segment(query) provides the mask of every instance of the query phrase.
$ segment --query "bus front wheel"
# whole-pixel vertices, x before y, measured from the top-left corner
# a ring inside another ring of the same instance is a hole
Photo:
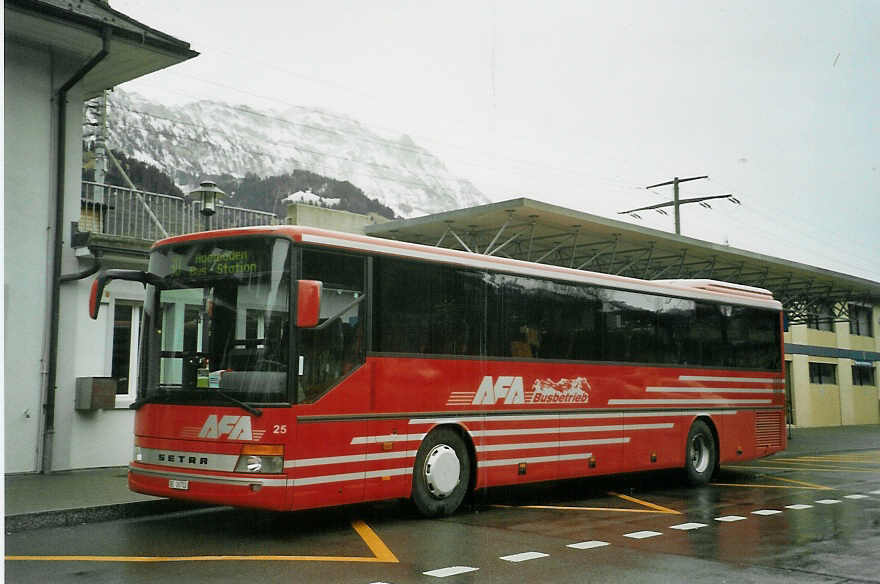
[[[467,493],[470,482],[471,467],[467,447],[459,434],[450,428],[440,428],[429,433],[418,450],[413,471],[412,499],[419,512],[426,517],[434,517],[452,514],[459,507]]]
[[[687,480],[692,485],[698,486],[707,484],[714,473],[717,461],[717,452],[714,437],[707,424],[701,420],[697,420],[692,424],[687,438],[685,467]]]

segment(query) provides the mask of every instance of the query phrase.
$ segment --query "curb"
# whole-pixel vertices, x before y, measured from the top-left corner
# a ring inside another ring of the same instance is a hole
[[[5,531],[7,535],[17,532],[35,529],[72,526],[81,524],[141,517],[152,515],[164,514],[199,508],[204,506],[190,502],[162,499],[158,500],[106,505],[85,508],[67,509],[9,515],[5,516]]]

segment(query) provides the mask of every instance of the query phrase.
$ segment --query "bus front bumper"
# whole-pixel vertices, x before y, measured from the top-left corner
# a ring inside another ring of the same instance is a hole
[[[175,470],[132,462],[129,467],[128,480],[130,490],[148,495],[216,504],[277,510],[289,510],[287,501],[287,477],[283,475],[252,475],[225,473],[198,473],[185,470]]]

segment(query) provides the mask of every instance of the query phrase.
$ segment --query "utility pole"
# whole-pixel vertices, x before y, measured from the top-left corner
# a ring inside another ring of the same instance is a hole
[[[107,91],[103,90],[100,103],[98,107],[99,115],[98,130],[95,143],[95,183],[103,186],[108,166],[107,161],[107,153],[106,149],[107,143]],[[94,199],[96,203],[104,203],[104,190],[102,186],[95,187]]]
[[[739,200],[735,198],[733,194],[716,195],[686,199],[681,199],[679,195],[679,183],[710,178],[707,176],[697,176],[695,177],[683,178],[675,177],[670,181],[663,182],[646,187],[646,189],[650,189],[662,186],[673,185],[673,201],[637,208],[619,212],[618,214],[628,214],[640,219],[636,212],[638,211],[654,209],[663,214],[667,214],[661,208],[672,206],[674,207],[674,223],[676,236],[681,234],[680,215],[680,206],[684,204],[699,203],[704,207],[711,208],[709,204],[705,202],[713,199],[727,199],[736,204],[740,204]]]

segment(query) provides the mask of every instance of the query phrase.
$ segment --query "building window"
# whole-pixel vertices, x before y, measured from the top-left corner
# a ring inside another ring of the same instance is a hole
[[[810,383],[815,384],[828,384],[832,385],[837,384],[837,367],[835,364],[819,363],[811,363],[809,365]]]
[[[853,364],[852,369],[852,373],[853,385],[858,386],[876,386],[875,375],[875,370],[872,364]]]
[[[134,396],[136,392],[137,374],[137,351],[141,317],[141,306],[128,303],[116,302],[114,309],[113,331],[111,365],[111,377],[116,380],[116,396]]]
[[[832,310],[827,306],[821,306],[817,308],[816,312],[807,316],[807,327],[813,329],[823,331],[834,331],[834,315]]]
[[[850,334],[869,337],[873,336],[872,308],[855,304],[849,304],[850,330]]]

